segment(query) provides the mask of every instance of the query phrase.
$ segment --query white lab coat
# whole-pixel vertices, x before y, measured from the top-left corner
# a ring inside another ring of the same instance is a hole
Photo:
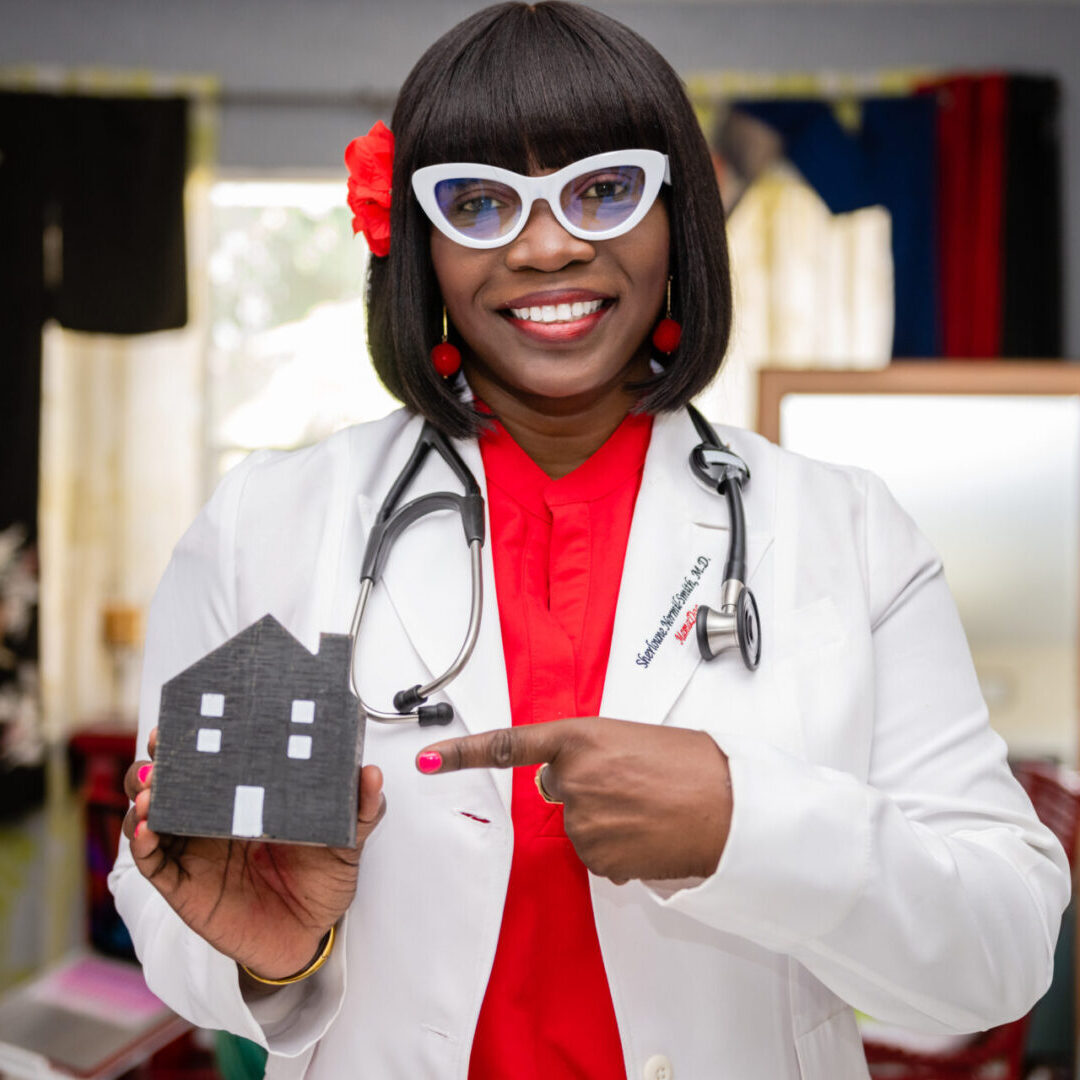
[[[764,641],[760,669],[749,673],[733,653],[703,664],[684,617],[695,603],[717,603],[728,538],[726,502],[694,481],[686,461],[697,438],[685,413],[657,418],[633,518],[601,711],[604,716],[706,729],[729,756],[734,808],[730,835],[717,872],[705,881],[670,884],[590,879],[595,919],[630,1078],[669,1076],[679,1080],[842,1080],[867,1076],[852,1006],[887,1022],[933,1032],[980,1030],[1023,1014],[1048,986],[1056,931],[1070,890],[1064,855],[1010,775],[1001,739],[990,730],[964,634],[935,553],[880,480],[866,471],[813,462],[739,429],[718,429],[752,469],[745,497],[749,580],[759,606]],[[196,1024],[238,1032],[271,1048],[268,1077],[467,1078],[471,1041],[495,952],[512,853],[509,771],[468,771],[427,778],[414,769],[415,752],[435,739],[511,724],[490,551],[484,549],[485,616],[472,662],[446,692],[458,717],[446,730],[368,723],[365,760],[383,768],[388,811],[362,853],[358,890],[331,959],[318,975],[249,1006],[238,989],[235,965],[186,928],[134,867],[125,841],[110,882],[153,991]],[[161,684],[268,611],[314,651],[320,631],[348,632],[366,528],[414,445],[420,420],[401,412],[293,454],[257,452],[229,475],[177,548],[150,613],[140,726],[140,757],[156,715]],[[393,693],[443,669],[460,645],[468,610],[468,555],[457,517],[438,513],[402,535],[368,609],[357,662],[360,690],[374,706],[388,707]],[[432,456],[415,491],[458,488],[444,464]],[[478,446],[464,441],[458,449],[483,484]],[[546,967],[535,975],[559,993],[559,970]]]

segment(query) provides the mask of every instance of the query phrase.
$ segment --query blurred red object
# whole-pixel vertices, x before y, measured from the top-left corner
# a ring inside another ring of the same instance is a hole
[[[104,721],[83,729],[71,738],[70,747],[74,776],[79,783],[82,796],[86,836],[88,937],[93,947],[106,955],[134,959],[134,952],[128,932],[116,911],[106,881],[115,860],[128,801],[123,789],[123,776],[134,758],[136,738],[134,729],[115,721]]]
[[[222,1076],[215,1064],[212,1051],[200,1045],[198,1033],[190,1032],[155,1054],[152,1059],[121,1080],[222,1080]]]

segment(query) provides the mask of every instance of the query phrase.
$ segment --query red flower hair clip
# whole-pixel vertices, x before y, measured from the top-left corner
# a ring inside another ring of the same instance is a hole
[[[389,253],[390,230],[390,212],[394,140],[392,132],[380,121],[376,121],[367,135],[353,139],[345,150],[345,163],[349,171],[348,188],[348,202],[353,214],[353,234],[362,232],[373,255],[385,256]]]

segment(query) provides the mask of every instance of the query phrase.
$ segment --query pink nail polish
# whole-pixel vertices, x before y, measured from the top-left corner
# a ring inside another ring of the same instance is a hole
[[[435,751],[429,751],[420,754],[417,758],[417,766],[420,771],[426,774],[437,772],[442,767],[442,755]]]
[[[153,768],[152,764],[148,764],[141,767],[137,774],[137,777],[140,783],[145,784],[147,781],[151,773]]]
[[[134,838],[136,839],[140,836],[140,831],[144,829],[146,826],[144,821],[140,821],[136,826],[134,830]]]

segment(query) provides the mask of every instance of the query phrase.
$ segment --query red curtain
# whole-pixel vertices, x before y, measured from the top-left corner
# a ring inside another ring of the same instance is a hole
[[[943,354],[948,357],[991,358],[1002,354],[1003,298],[1003,225],[1004,219],[1007,98],[1004,74],[952,77],[933,86],[938,102],[938,222]]]

